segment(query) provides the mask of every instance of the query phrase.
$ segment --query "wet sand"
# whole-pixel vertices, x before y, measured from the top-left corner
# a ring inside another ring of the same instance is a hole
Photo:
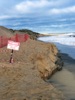
[[[50,83],[51,83],[57,88],[62,91],[65,96],[66,96],[67,100],[75,100],[75,59],[73,59],[66,54],[62,54],[62,58],[64,62],[64,65],[63,70],[58,72],[54,74],[50,80],[49,79]]]

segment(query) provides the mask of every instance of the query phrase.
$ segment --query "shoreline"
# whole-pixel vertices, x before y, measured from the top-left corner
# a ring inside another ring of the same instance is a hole
[[[60,72],[56,72],[51,78],[50,80],[51,84],[63,93],[67,100],[75,99],[75,77],[74,79],[75,75],[75,59],[71,58],[68,54],[64,53],[61,53],[64,64],[63,68]]]

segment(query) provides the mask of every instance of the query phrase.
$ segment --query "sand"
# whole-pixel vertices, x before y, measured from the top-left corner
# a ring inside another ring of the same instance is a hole
[[[45,46],[43,42],[38,42],[34,40],[30,40],[25,43],[22,43],[19,51],[14,51],[13,57],[14,59],[14,63],[9,63],[10,55],[11,50],[7,50],[7,48],[5,47],[1,49],[0,50],[0,100],[66,100],[62,92],[57,89],[49,83],[43,80],[40,76],[40,72],[38,70],[37,56],[41,61],[40,55],[43,59],[43,63],[49,66],[50,63],[54,64],[51,61],[55,61],[55,56],[50,56],[53,57],[52,60],[49,59],[49,56],[46,56],[51,53],[50,50],[51,48],[52,52],[56,54],[57,50],[58,49],[54,49],[56,50],[54,52],[52,48],[57,48],[51,45],[51,47],[50,49],[50,44],[45,44]],[[52,68],[52,65],[51,66]],[[47,69],[47,66],[46,67]]]
[[[34,67],[32,66],[27,63],[25,64],[26,63],[9,64],[5,63],[7,64],[2,64],[1,63],[2,67],[0,65],[0,99],[3,100],[65,100],[62,93],[55,88],[49,83],[46,82],[41,79],[39,75],[37,70],[32,68]],[[11,65],[10,66],[10,67],[7,66]]]
[[[62,56],[62,58],[64,62],[64,66],[62,70],[62,71],[59,72],[54,74],[51,78],[50,81],[50,83],[53,83],[51,84],[57,88],[57,89],[61,90],[66,97],[66,100],[75,100],[75,59],[71,58],[68,54],[61,54]]]

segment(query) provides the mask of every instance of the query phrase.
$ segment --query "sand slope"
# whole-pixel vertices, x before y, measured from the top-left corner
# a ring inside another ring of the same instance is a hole
[[[57,55],[58,53],[58,51],[55,45],[53,44],[48,43],[44,43],[39,41],[29,39],[27,42],[21,43],[20,48],[20,50],[18,51],[14,51],[13,57],[14,59],[15,64],[17,62],[24,62],[33,64],[33,67],[38,69],[39,72],[41,77],[44,79],[50,77],[53,72],[57,67],[58,65],[59,67],[59,62],[58,64],[55,62],[59,61],[60,63],[60,60]],[[10,58],[10,54],[11,50],[7,50],[7,48],[5,47],[0,50],[2,53],[0,55],[0,60],[3,61],[3,60],[7,62],[8,62]]]
[[[57,68],[57,64],[56,66],[55,62],[58,58],[57,55],[58,51],[55,45],[49,43],[45,43],[38,41],[29,39],[29,40],[23,43],[21,43],[19,51],[14,51],[13,57],[14,59],[14,63],[12,64],[9,63],[10,55],[11,50],[7,50],[7,48],[5,47],[0,49],[0,99],[3,100],[65,100],[62,93],[52,86],[51,84],[44,81],[40,78],[46,78],[51,75],[52,71]]]
[[[4,36],[11,37],[13,36],[13,33],[8,29],[2,26],[0,26],[0,36]]]

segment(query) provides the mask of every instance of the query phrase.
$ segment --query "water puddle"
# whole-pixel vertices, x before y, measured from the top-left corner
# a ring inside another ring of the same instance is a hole
[[[57,88],[62,91],[64,95],[69,99],[67,100],[75,100],[75,74],[74,74],[66,69],[63,69],[63,70],[56,73],[55,73],[49,81],[51,83]]]

